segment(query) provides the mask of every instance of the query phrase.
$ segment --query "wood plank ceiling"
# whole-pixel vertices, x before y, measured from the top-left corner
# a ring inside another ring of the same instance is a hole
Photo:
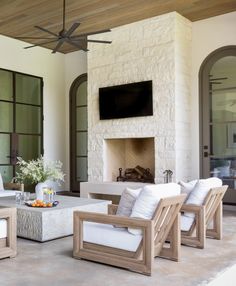
[[[192,21],[195,21],[226,13],[236,11],[236,0],[177,0],[175,1],[167,0],[73,0],[66,0],[66,28],[68,29],[74,21],[80,22],[81,24],[74,34],[78,35],[82,33],[100,30],[103,29],[112,28],[144,19],[170,12],[175,11]],[[38,0],[34,1],[26,0],[0,0],[0,34],[8,36],[13,38],[19,36],[28,36],[43,37],[49,36],[33,27],[36,25],[43,27],[57,33],[62,29],[62,10],[63,0]],[[66,53],[76,50],[76,48],[65,43],[59,51]],[[43,45],[48,48],[53,48],[55,44]],[[35,40],[27,40],[27,42],[34,44]]]

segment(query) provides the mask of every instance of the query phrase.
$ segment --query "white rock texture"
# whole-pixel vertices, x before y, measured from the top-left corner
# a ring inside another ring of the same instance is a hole
[[[191,22],[174,12],[112,29],[111,33],[96,35],[96,39],[107,39],[112,40],[112,45],[89,44],[88,63],[88,173],[88,181],[104,182],[104,139],[111,138],[132,138],[153,137],[155,144],[155,182],[163,182],[163,171],[168,168],[174,171],[174,180],[185,180],[189,178],[191,173],[190,150],[190,89],[191,63]],[[153,106],[154,116],[109,120],[99,120],[98,92],[100,87],[110,86],[141,81],[153,80]]]

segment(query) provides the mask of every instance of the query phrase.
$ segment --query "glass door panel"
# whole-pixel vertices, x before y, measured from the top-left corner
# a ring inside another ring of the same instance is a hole
[[[12,103],[2,102],[0,100],[0,132],[13,132],[13,105]]]
[[[16,104],[16,132],[18,133],[22,133],[39,134],[41,130],[41,108],[39,107],[34,106],[30,105]]]
[[[0,134],[0,164],[10,164],[10,135],[8,134]]]
[[[83,107],[77,107],[76,110],[77,126],[76,124],[77,128],[77,131],[83,131],[87,130],[87,107],[85,106],[81,106]]]
[[[41,154],[41,136],[23,135],[19,135],[18,152],[20,157],[24,158],[24,160],[28,160],[35,159]]]
[[[10,182],[12,180],[13,176],[13,166],[6,165],[4,166],[5,165],[0,165],[0,172],[2,176],[3,182]]]
[[[3,70],[0,70],[0,100],[13,101],[13,77],[12,72],[7,71]]]
[[[76,145],[77,156],[87,156],[87,132],[81,132],[77,133],[77,139],[76,137],[77,141],[77,147]]]
[[[39,105],[41,104],[41,82],[40,78],[33,77],[28,75],[16,74],[16,102],[26,103],[30,104]]]
[[[87,158],[86,158],[81,157],[77,158],[77,180],[82,182],[87,181]]]
[[[79,86],[76,93],[76,106],[80,106],[82,105],[86,106],[87,104],[87,82],[85,81],[86,82],[82,82]]]

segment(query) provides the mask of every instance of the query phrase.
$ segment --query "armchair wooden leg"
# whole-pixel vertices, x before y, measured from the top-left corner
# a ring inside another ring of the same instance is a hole
[[[205,214],[205,209],[203,209],[203,210],[199,212],[197,219],[196,228],[196,234],[198,245],[195,245],[199,248],[203,249],[205,247],[206,235],[206,231]]]
[[[213,217],[213,228],[211,229],[207,229],[206,232],[206,236],[220,240],[222,239],[222,202],[221,202],[218,207]]]
[[[196,232],[194,237],[194,233],[191,233],[182,231],[181,234],[181,244],[192,246],[203,249],[205,247],[206,233],[205,211],[205,208],[203,207],[195,214],[195,218],[196,222],[195,221],[196,227]]]
[[[174,261],[179,261],[180,253],[180,244],[181,240],[180,231],[180,214],[178,214],[174,222],[168,237],[168,241],[170,242],[169,248],[165,247],[164,246],[161,252],[158,256],[165,257],[170,259]]]

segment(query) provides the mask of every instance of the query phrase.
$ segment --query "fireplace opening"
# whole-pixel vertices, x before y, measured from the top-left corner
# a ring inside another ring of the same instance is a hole
[[[155,172],[155,167],[154,136],[149,138],[130,138],[108,139],[104,139],[104,162],[103,181],[116,181],[119,176],[123,178],[117,181],[142,182],[146,182],[150,183],[154,182]]]

